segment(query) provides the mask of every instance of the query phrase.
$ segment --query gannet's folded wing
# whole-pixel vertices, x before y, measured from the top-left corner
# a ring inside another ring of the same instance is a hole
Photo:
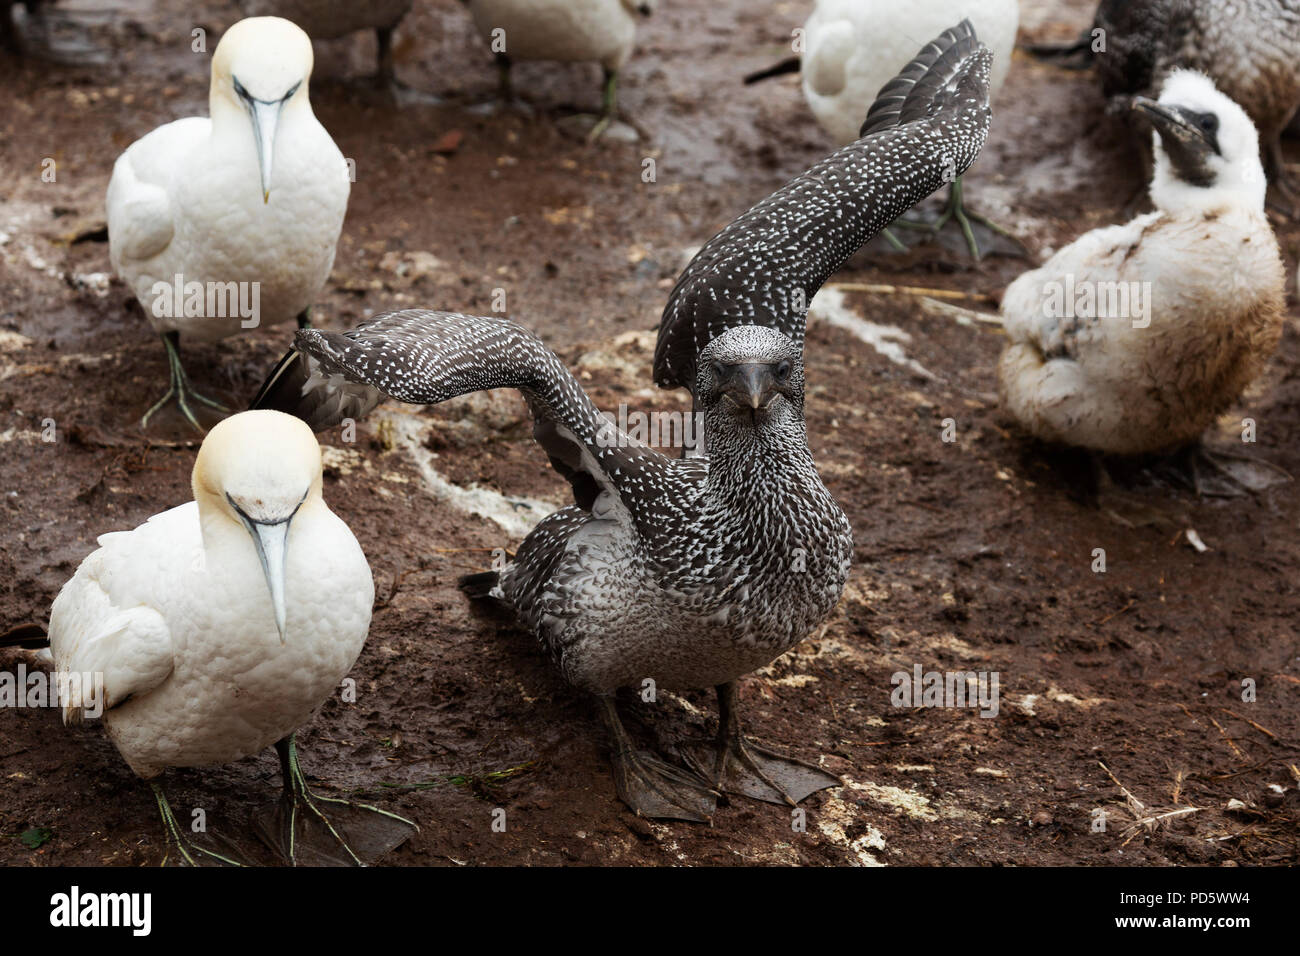
[[[658,385],[695,388],[696,355],[717,335],[738,325],[766,325],[802,344],[807,307],[816,291],[856,250],[907,209],[965,171],[983,147],[990,121],[988,84],[991,56],[966,20],[934,39],[882,90],[867,115],[858,140],[831,155],[729,224],[703,247],[680,276],[661,317],[653,374]]]
[[[171,243],[175,227],[173,206],[167,188],[176,167],[184,156],[207,136],[211,127],[208,118],[191,117],[160,126],[129,147],[116,161],[106,196],[107,222],[112,254],[115,261],[150,259],[163,251]]]
[[[299,330],[292,350],[272,372],[250,407],[275,409],[300,417],[317,432],[370,411],[384,396],[412,404],[434,404],[474,391],[511,387],[524,393],[534,417],[534,435],[558,472],[571,483],[577,505],[599,516],[608,507],[619,505],[638,511],[638,499],[649,499],[669,468],[667,458],[622,434],[595,406],[569,370],[533,333],[510,320],[422,310],[407,310],[383,314],[345,333]]]
[[[63,586],[52,607],[49,629],[50,647],[58,680],[64,723],[80,723],[87,713],[97,715],[159,686],[173,671],[172,635],[161,612],[145,604],[128,607],[119,606],[111,597],[105,581],[105,559],[112,554],[112,542],[87,557],[73,577]],[[115,534],[104,539],[123,537]]]

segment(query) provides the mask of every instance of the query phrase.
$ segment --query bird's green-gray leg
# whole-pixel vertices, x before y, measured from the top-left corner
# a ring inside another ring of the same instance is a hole
[[[184,864],[191,866],[198,866],[192,853],[201,853],[226,865],[241,866],[238,862],[222,855],[188,843],[184,837],[177,821],[170,807],[160,783],[155,780],[150,782],[162,819],[170,840],[176,847]]]
[[[636,749],[622,724],[613,697],[600,697],[600,706],[611,737],[613,774],[620,799],[639,816],[657,819],[671,819],[695,822],[708,822],[716,808],[717,793],[702,780],[684,770],[670,765],[650,754]]]
[[[205,430],[195,416],[190,406],[191,401],[197,402],[224,413],[229,413],[230,409],[220,403],[206,397],[194,390],[190,385],[186,374],[181,363],[179,352],[179,333],[175,331],[163,333],[162,338],[168,357],[170,385],[165,395],[145,413],[140,422],[140,428],[145,429],[154,414],[169,403],[174,400],[189,423],[202,434]]]
[[[308,329],[312,328],[311,317],[311,306],[307,306],[296,318],[297,326],[300,329]]]
[[[618,71],[605,68],[602,102],[602,111],[600,117],[588,135],[588,142],[595,142],[605,133],[617,115],[617,93]]]
[[[297,823],[300,812],[309,813],[319,820],[357,866],[366,865],[351,848],[317,804],[324,803],[350,807],[358,807],[402,823],[418,831],[418,825],[400,815],[364,803],[322,796],[311,792],[298,761],[295,737],[291,735],[275,743],[280,760],[284,789],[281,799],[282,812],[281,817],[280,848],[293,865],[297,864]]]
[[[972,257],[978,261],[982,255],[971,225],[972,221],[978,222],[997,234],[1013,239],[1015,238],[1008,230],[984,216],[966,209],[964,203],[964,194],[962,178],[958,177],[950,186],[948,202],[937,220],[932,223],[901,218],[895,221],[893,225],[936,232],[940,230],[950,221],[954,221],[958,224]]]
[[[719,733],[714,767],[706,774],[712,786],[725,793],[737,793],[767,802],[794,806],[811,794],[822,789],[844,785],[842,779],[812,764],[780,755],[748,740],[743,734],[738,712],[736,681],[716,686],[719,709]],[[697,766],[698,772],[707,773]]]

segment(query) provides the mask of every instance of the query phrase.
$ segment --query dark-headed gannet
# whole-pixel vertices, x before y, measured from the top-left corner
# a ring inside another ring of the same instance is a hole
[[[199,428],[189,400],[222,408],[191,390],[179,357],[180,337],[214,341],[252,327],[299,319],[301,325],[330,272],[350,190],[348,170],[342,154],[312,112],[307,90],[314,60],[308,35],[285,19],[266,17],[239,20],[221,39],[211,62],[210,118],[191,117],[163,125],[130,146],[116,162],[106,198],[111,261],[167,347],[171,383],[166,395],[143,416],[142,427],[167,401],[175,399],[189,422]]]
[[[709,458],[669,458],[628,437],[598,411],[575,378],[534,334],[507,320],[414,310],[385,314],[345,334],[302,330],[291,352],[264,385],[255,404],[295,412],[320,430],[384,397],[427,405],[486,388],[519,388],[532,408],[535,437],[573,489],[575,503],[549,516],[526,537],[509,567],[465,580],[471,595],[501,597],[538,636],[569,683],[598,697],[612,737],[615,779],[620,797],[637,813],[653,817],[706,821],[720,789],[791,805],[839,779],[815,766],[770,752],[742,736],[734,681],[784,654],[829,616],[838,601],[852,556],[851,528],[822,482],[808,450],[803,413],[803,369],[798,345],[775,330],[753,326],[728,330],[702,352],[695,389],[710,438]],[[620,687],[644,688],[649,680],[657,689],[716,687],[720,710],[719,751],[696,775],[636,749],[620,722],[613,697]]]
[[[1105,94],[1120,114],[1135,117],[1128,107],[1133,95],[1153,96],[1173,70],[1187,68],[1205,73],[1218,89],[1244,109],[1258,130],[1266,172],[1291,204],[1300,201],[1300,193],[1284,164],[1279,137],[1300,104],[1300,0],[1101,0],[1095,15],[1093,49],[1099,39],[1106,46],[1093,54]]]
[[[1192,444],[1258,373],[1280,339],[1284,306],[1284,271],[1275,237],[1264,213],[1265,179],[1259,158],[1257,133],[1246,113],[1200,73],[1177,70],[1166,80],[1158,102],[1140,96],[1133,103],[1155,126],[1155,161],[1150,193],[1156,212],[1087,233],[1008,286],[1002,302],[1002,317],[1010,342],[1001,356],[998,372],[1002,404],[1026,430],[1042,439],[1120,455],[1169,452]]]

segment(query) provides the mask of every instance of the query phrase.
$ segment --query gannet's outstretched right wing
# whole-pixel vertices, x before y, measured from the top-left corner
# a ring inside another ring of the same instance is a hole
[[[555,468],[572,486],[576,505],[598,516],[625,507],[646,539],[654,541],[670,510],[692,497],[680,487],[705,469],[703,464],[672,460],[619,431],[613,422],[600,413],[572,374],[534,333],[507,319],[422,310],[406,310],[383,314],[347,332],[299,330],[293,348],[270,374],[250,407],[276,409],[301,418],[317,431],[332,427],[347,417],[360,418],[386,397],[413,404],[434,404],[471,392],[499,388],[516,388],[526,397],[534,418],[534,435]]]
[[[807,307],[816,291],[854,252],[903,212],[969,168],[985,142],[991,116],[988,93],[991,54],[978,40],[969,22],[964,20],[926,45],[895,79],[886,85],[869,111],[857,141],[832,154],[736,219],[703,247],[681,275],[663,312],[654,361],[654,380],[661,386],[694,389],[697,356],[707,343],[727,329],[742,325],[764,325],[777,329],[797,343],[803,343]]]

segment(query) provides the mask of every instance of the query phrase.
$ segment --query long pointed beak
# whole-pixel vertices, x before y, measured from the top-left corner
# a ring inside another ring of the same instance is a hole
[[[725,389],[738,404],[756,410],[764,407],[771,402],[777,391],[772,366],[760,362],[733,366]]]
[[[269,202],[269,192],[271,179],[275,137],[283,101],[269,102],[253,99],[248,107],[251,115],[259,162],[261,186],[265,203]]]
[[[292,518],[272,524],[244,521],[253,539],[270,594],[281,643],[285,643],[285,632],[287,612],[285,598],[285,571],[288,533]]]

